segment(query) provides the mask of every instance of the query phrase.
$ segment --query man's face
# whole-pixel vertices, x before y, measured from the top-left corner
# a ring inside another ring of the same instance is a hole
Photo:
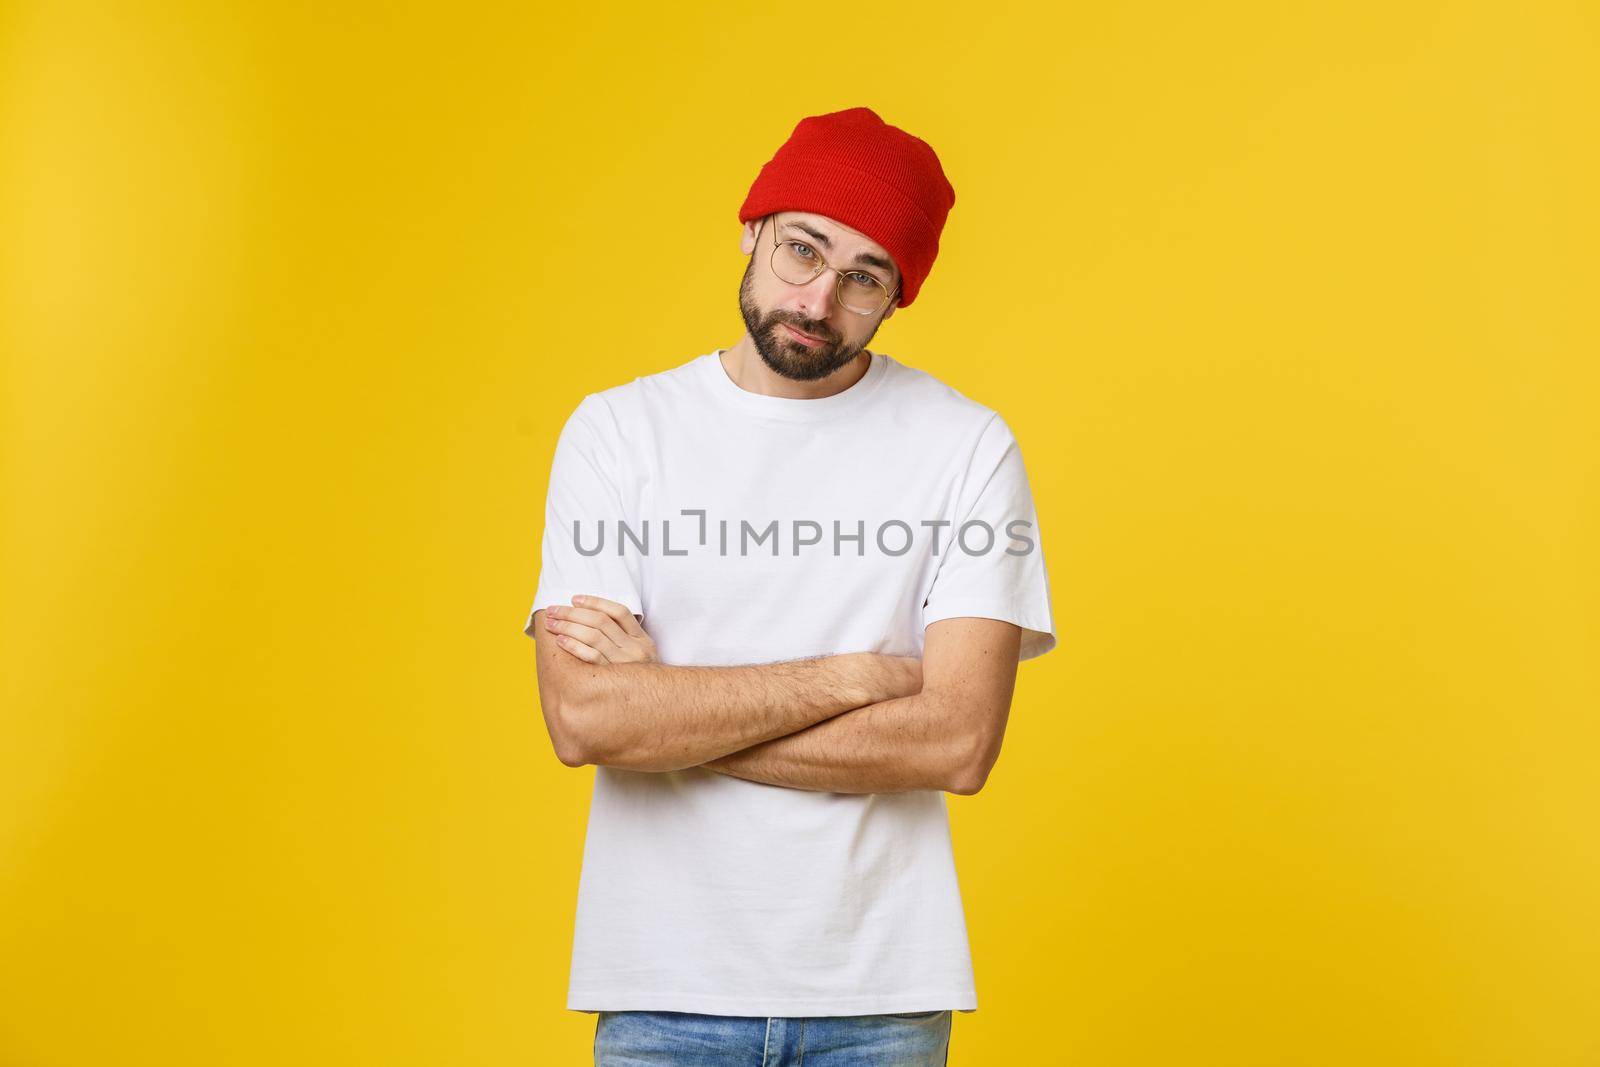
[[[746,224],[740,247],[750,258],[741,283],[739,300],[742,319],[762,359],[774,372],[794,380],[820,380],[851,361],[867,346],[881,322],[893,314],[897,291],[884,310],[867,316],[843,308],[836,296],[839,275],[826,269],[805,285],[793,285],[774,275],[771,264],[774,242],[798,241],[825,259],[830,266],[842,271],[861,270],[872,274],[893,292],[901,278],[888,252],[863,234],[826,216],[796,211],[784,211]],[[789,332],[786,325],[820,340],[812,345]]]

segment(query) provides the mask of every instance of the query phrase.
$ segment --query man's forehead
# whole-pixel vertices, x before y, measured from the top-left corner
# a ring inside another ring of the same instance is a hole
[[[781,211],[774,214],[784,223],[805,222],[830,235],[838,237],[843,242],[847,238],[839,235],[846,235],[869,251],[886,252],[869,237],[858,230],[828,216],[800,211]]]

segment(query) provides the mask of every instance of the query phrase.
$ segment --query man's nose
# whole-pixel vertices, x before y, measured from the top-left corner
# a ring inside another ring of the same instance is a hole
[[[830,271],[821,271],[817,276],[800,288],[797,294],[797,309],[799,313],[814,321],[823,321],[828,319],[831,315],[836,284],[835,277]]]

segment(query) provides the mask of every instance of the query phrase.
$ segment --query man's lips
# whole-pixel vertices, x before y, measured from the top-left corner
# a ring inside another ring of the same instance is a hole
[[[804,333],[785,323],[780,323],[779,325],[802,343],[812,347],[826,343],[826,339],[814,337]]]

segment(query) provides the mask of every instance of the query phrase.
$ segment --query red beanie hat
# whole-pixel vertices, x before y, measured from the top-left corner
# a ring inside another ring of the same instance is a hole
[[[801,119],[788,139],[761,169],[738,213],[742,223],[780,211],[803,211],[827,216],[865,235],[888,251],[902,275],[898,307],[911,304],[936,259],[940,234],[956,196],[932,148],[923,140],[887,123],[868,107],[859,107]]]

